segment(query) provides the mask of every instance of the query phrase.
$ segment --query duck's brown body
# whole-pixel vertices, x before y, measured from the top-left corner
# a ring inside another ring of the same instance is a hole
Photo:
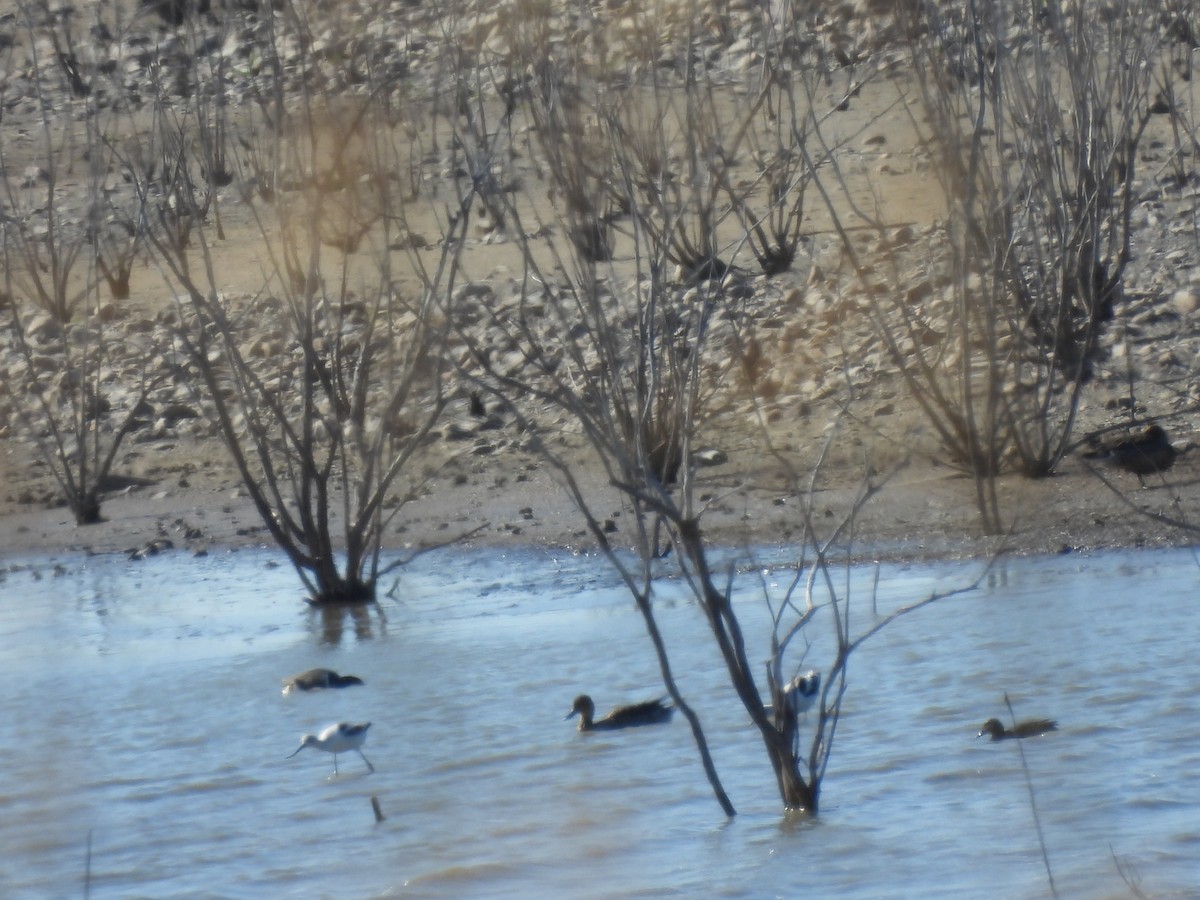
[[[600,719],[594,719],[595,708],[592,699],[587,694],[575,697],[571,712],[565,718],[580,717],[578,731],[613,730],[669,722],[675,707],[666,704],[663,698],[615,708]]]
[[[1057,730],[1057,723],[1052,720],[1043,719],[1029,720],[1017,723],[1012,730],[1007,730],[998,719],[992,718],[985,722],[978,736],[990,735],[992,741],[1008,739],[1018,739],[1039,736],[1051,731]]]
[[[349,675],[343,676],[332,670],[325,668],[314,668],[284,680],[283,693],[287,694],[296,691],[306,692],[316,690],[331,688],[340,688],[365,684],[358,676]]]

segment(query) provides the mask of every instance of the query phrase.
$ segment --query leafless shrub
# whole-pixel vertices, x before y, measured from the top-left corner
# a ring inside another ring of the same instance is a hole
[[[402,562],[381,562],[382,536],[423,481],[413,460],[429,439],[445,403],[440,325],[428,293],[402,288],[393,275],[388,248],[397,243],[392,230],[401,218],[389,174],[401,158],[384,90],[361,102],[327,103],[308,95],[269,128],[224,144],[223,154],[250,147],[247,156],[218,163],[216,130],[193,130],[192,121],[222,121],[197,118],[160,108],[153,143],[128,159],[147,218],[159,219],[146,238],[181,299],[179,340],[186,351],[245,486],[274,540],[288,555],[315,603],[373,602],[378,578]],[[260,292],[250,297],[226,296],[216,257],[209,244],[210,212],[218,178],[201,185],[196,174],[239,166],[244,172],[265,166],[269,160],[270,206],[255,208],[267,266]],[[187,241],[183,224],[201,239]]]
[[[832,154],[832,148],[802,152],[821,119],[842,104],[846,96],[826,97],[826,72],[818,68],[784,66],[776,43],[780,36],[765,24],[760,38],[770,46],[760,79],[749,93],[705,77],[701,63],[686,63],[704,58],[699,43],[685,40],[675,57],[685,61],[687,90],[680,90],[670,68],[646,65],[655,54],[656,23],[649,18],[630,20],[631,41],[644,31],[646,56],[620,61],[607,57],[604,42],[584,43],[588,51],[548,54],[545,48],[554,42],[543,22],[516,18],[509,38],[518,70],[526,74],[507,90],[513,101],[524,100],[550,181],[551,199],[562,207],[568,236],[582,256],[604,263],[614,251],[615,232],[648,231],[653,242],[668,247],[669,261],[693,279],[723,278],[732,271],[729,257],[748,245],[761,272],[774,276],[792,268],[803,236],[806,190],[814,170]]]
[[[125,311],[101,298],[102,276],[117,301],[129,297],[129,271],[137,246],[136,230],[130,226],[116,239],[112,229],[116,215],[105,190],[113,159],[108,150],[116,119],[97,103],[103,82],[77,58],[72,11],[22,3],[18,19],[27,47],[47,38],[60,68],[46,72],[36,51],[30,58],[29,81],[41,106],[32,153],[18,157],[19,142],[0,132],[0,187],[7,207],[0,222],[9,337],[8,377],[20,432],[33,442],[58,485],[78,524],[100,522],[102,497],[124,440],[144,422],[147,398],[172,372],[166,356],[151,342],[122,347],[113,322]],[[64,90],[54,90],[57,79],[65,79]],[[26,52],[14,44],[7,49],[13,54]]]
[[[789,782],[795,797],[806,801],[795,805],[815,813],[818,809],[820,791],[832,754],[835,734],[847,688],[847,678],[852,654],[895,620],[949,597],[959,596],[973,591],[987,574],[987,566],[974,581],[951,589],[934,592],[879,615],[877,597],[879,570],[877,566],[870,599],[871,615],[866,614],[864,601],[853,590],[850,577],[839,578],[835,548],[845,549],[850,542],[858,515],[874,495],[885,488],[886,480],[866,475],[852,501],[839,520],[826,525],[813,513],[819,508],[815,496],[824,461],[823,456],[814,461],[810,472],[802,472],[780,454],[780,461],[802,502],[798,512],[804,535],[794,577],[780,601],[772,602],[765,584],[762,590],[770,607],[772,622],[770,653],[767,665],[767,684],[771,700],[770,726],[791,748],[790,755],[782,758],[796,769]],[[835,649],[811,717],[811,736],[806,750],[801,741],[801,722],[788,694],[794,678],[807,667],[814,617],[824,609],[832,620]],[[767,742],[776,737],[756,720]],[[781,792],[787,801],[787,782],[780,776]],[[823,454],[836,438],[836,429],[828,437]],[[792,648],[792,642],[803,637],[804,647]]]
[[[761,693],[755,666],[734,602],[737,566],[721,575],[703,524],[706,490],[693,453],[712,414],[713,380],[739,363],[727,359],[710,336],[719,318],[739,316],[737,306],[720,286],[676,286],[657,278],[667,249],[648,245],[643,276],[617,291],[595,279],[556,280],[552,288],[532,288],[548,279],[532,265],[528,274],[531,290],[513,304],[491,301],[453,312],[454,321],[484,320],[514,353],[499,355],[467,330],[458,335],[471,351],[465,372],[512,409],[534,450],[557,470],[587,524],[589,533],[622,577],[644,618],[668,692],[691,726],[713,791],[727,815],[735,813],[708,751],[700,721],[686,701],[655,617],[653,597],[662,540],[669,544],[668,563],[688,585],[707,620],[735,690],[759,732],[785,807],[816,813],[844,692],[846,671],[852,652],[893,618],[939,598],[932,597],[902,609],[855,635],[850,626],[849,597],[838,591],[830,576],[832,547],[852,528],[859,506],[875,492],[869,482],[843,522],[824,542],[817,539],[811,502],[805,507],[803,527],[816,560],[797,569],[808,579],[805,603],[787,599],[772,611],[774,624],[766,694]],[[837,648],[807,751],[800,741],[799,711],[787,704],[786,689],[800,656],[791,642],[808,627],[818,607],[832,608]],[[608,528],[603,503],[582,488],[579,451],[544,430],[533,410],[554,409],[581,427],[587,447],[597,458],[630,511],[620,542],[634,546],[635,559],[631,561]],[[588,272],[590,261],[578,260],[575,271]]]
[[[951,457],[976,478],[981,515],[989,531],[1001,530],[993,479],[1009,459],[1020,472],[1036,477],[1052,473],[1068,449],[1080,395],[1102,358],[1101,338],[1122,298],[1123,273],[1128,262],[1137,149],[1151,112],[1155,34],[1139,16],[1093,17],[1078,3],[1069,14],[1033,20],[1027,7],[1000,1],[970,4],[956,17],[950,9],[928,5],[917,56],[921,106],[929,121],[927,140],[935,150],[936,170],[950,207],[940,294],[928,299],[950,322],[943,340],[929,341],[930,324],[907,292],[897,291],[878,299],[874,312],[891,355]]]
[[[89,290],[87,232],[71,217],[62,183],[75,154],[72,109],[63,110],[59,116],[50,111],[49,98],[42,97],[44,75],[35,59],[32,82],[47,112],[40,118],[36,160],[20,165],[14,160],[9,140],[0,140],[0,166],[5,174],[2,185],[6,209],[2,220],[6,267],[14,278],[16,287],[36,305],[62,323],[69,322]],[[88,175],[96,176],[98,170],[93,166]]]
[[[804,604],[789,597],[772,611],[775,621],[765,693],[734,602],[739,569],[717,566],[703,520],[714,491],[697,462],[697,444],[721,416],[741,416],[754,424],[763,386],[753,320],[761,312],[749,281],[734,274],[737,255],[749,241],[734,209],[750,210],[763,183],[748,189],[732,182],[731,147],[741,152],[749,126],[735,115],[744,133],[715,139],[723,125],[715,110],[716,89],[697,76],[684,84],[625,85],[616,91],[584,68],[542,66],[524,86],[555,197],[566,198],[564,216],[546,221],[518,192],[497,194],[519,272],[514,297],[467,288],[445,294],[447,320],[455,327],[462,373],[512,413],[528,446],[557,471],[587,525],[589,534],[621,576],[643,617],[667,690],[691,728],[713,793],[727,815],[735,813],[708,750],[701,722],[684,695],[654,610],[654,586],[665,565],[689,585],[724,661],[731,683],[760,735],[784,806],[815,813],[841,706],[849,657],[885,620],[856,635],[849,627],[849,599],[832,584],[830,554],[876,486],[869,483],[841,526],[820,542],[810,511],[800,524],[817,561],[801,563],[805,578],[814,572]],[[820,608],[832,608],[838,646],[809,747],[802,745],[798,707],[787,702],[787,686],[804,653],[794,645]],[[501,160],[510,149],[503,128],[485,128],[469,108],[453,115],[455,144],[480,148],[477,159]],[[626,510],[619,538],[602,510],[609,508],[582,483],[582,454],[594,456]],[[598,242],[580,237],[617,217],[624,244],[618,254],[597,252]],[[785,244],[797,235],[801,204],[782,202],[778,192],[764,206],[781,209]],[[811,159],[794,148],[802,162],[790,163],[790,188],[815,175]],[[465,219],[475,209],[480,178],[471,177],[457,212]],[[802,127],[778,139],[801,140]],[[731,408],[731,388],[743,405]],[[563,221],[568,240],[557,239]]]
[[[27,319],[14,303],[11,322],[13,344],[25,376],[14,411],[26,434],[32,439],[59,486],[79,526],[101,522],[101,501],[122,443],[133,430],[144,424],[146,401],[157,386],[170,374],[156,348],[149,348],[128,373],[110,365],[113,355],[112,338],[100,317],[88,317],[81,323],[56,328],[44,319]],[[113,381],[122,384],[123,407],[115,408],[109,396]]]

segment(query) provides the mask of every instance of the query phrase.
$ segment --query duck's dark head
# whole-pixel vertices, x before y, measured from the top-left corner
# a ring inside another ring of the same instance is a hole
[[[587,695],[579,695],[574,699],[571,711],[564,718],[569,719],[576,715],[580,716],[580,727],[583,728],[591,724],[595,710],[593,700]]]
[[[1001,722],[997,719],[991,718],[984,723],[978,735],[980,738],[986,734],[990,735],[992,740],[1000,740],[1005,734],[1005,729]]]

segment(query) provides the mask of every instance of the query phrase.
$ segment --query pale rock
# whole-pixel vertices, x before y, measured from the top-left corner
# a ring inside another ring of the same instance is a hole
[[[1176,310],[1183,315],[1190,315],[1196,312],[1200,305],[1200,291],[1195,288],[1183,288],[1175,292],[1172,296],[1171,301]]]
[[[25,325],[24,329],[26,337],[43,343],[61,337],[63,333],[62,325],[49,314],[44,312],[34,315]]]
[[[25,188],[32,188],[47,182],[49,178],[47,170],[36,164],[31,164],[26,166],[22,173],[21,186]]]

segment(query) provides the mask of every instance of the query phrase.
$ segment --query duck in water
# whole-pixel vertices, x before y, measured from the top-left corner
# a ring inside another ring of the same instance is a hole
[[[297,691],[305,692],[329,688],[341,688],[365,684],[363,680],[354,675],[347,675],[343,676],[332,670],[325,668],[314,668],[285,679],[283,691],[285,695]]]
[[[569,719],[576,715],[580,717],[578,731],[613,730],[668,722],[674,711],[674,707],[665,703],[663,698],[615,708],[600,719],[594,719],[595,707],[591,698],[586,695],[579,695],[575,699],[571,710],[565,718]]]
[[[991,718],[985,722],[977,736],[981,737],[985,734],[989,734],[993,742],[1006,739],[1019,739],[1043,735],[1048,732],[1057,730],[1057,724],[1054,720],[1041,719],[1029,720],[1017,723],[1012,730],[1006,730],[1002,723],[996,718]]]

